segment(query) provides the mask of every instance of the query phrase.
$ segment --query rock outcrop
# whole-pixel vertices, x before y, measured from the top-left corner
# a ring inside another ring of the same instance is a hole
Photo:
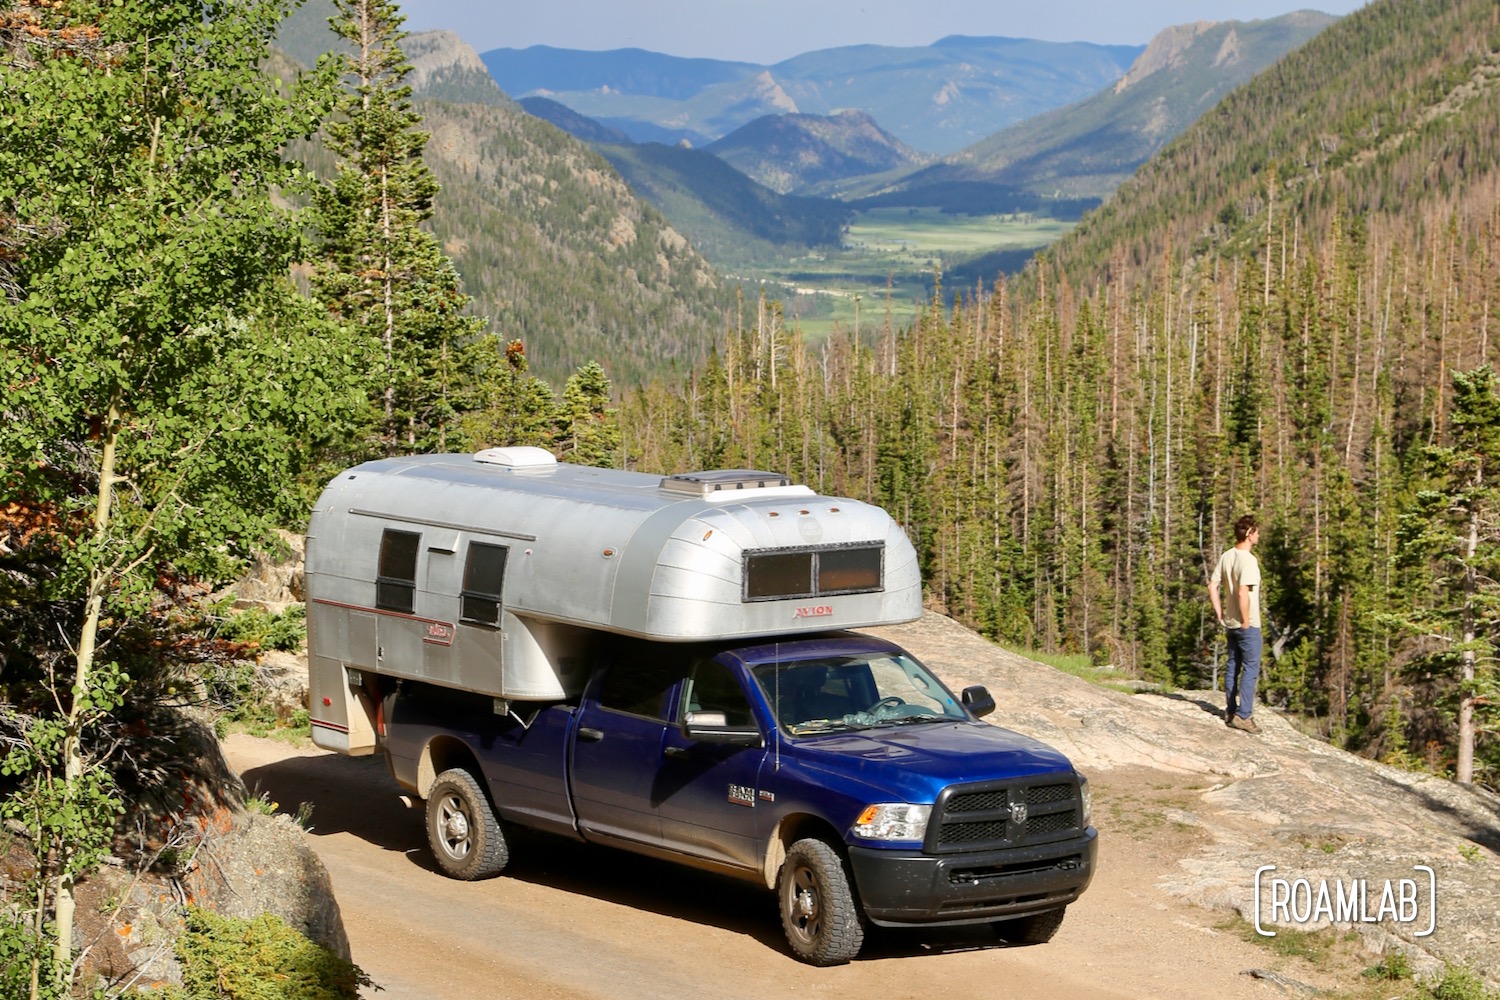
[[[1178,784],[1190,805],[1172,814],[1170,821],[1203,829],[1208,845],[1179,861],[1179,870],[1161,884],[1161,889],[1205,907],[1235,912],[1272,933],[1285,926],[1306,930],[1329,926],[1330,920],[1270,921],[1269,879],[1304,880],[1314,895],[1323,884],[1333,893],[1358,885],[1369,894],[1360,916],[1378,916],[1384,883],[1415,882],[1417,911],[1412,919],[1336,921],[1361,933],[1373,953],[1399,949],[1419,972],[1432,972],[1446,962],[1464,965],[1500,983],[1500,798],[1480,788],[1387,766],[1335,748],[1302,733],[1264,705],[1254,715],[1264,731],[1257,737],[1224,726],[1222,694],[1210,691],[1130,694],[1099,687],[998,648],[946,618],[932,614],[908,625],[875,630],[912,650],[956,689],[976,682],[988,685],[1000,706],[990,720],[1036,737],[1061,749],[1100,787],[1107,787],[1113,770],[1145,766]],[[1099,817],[1102,836],[1109,836],[1108,823]]]

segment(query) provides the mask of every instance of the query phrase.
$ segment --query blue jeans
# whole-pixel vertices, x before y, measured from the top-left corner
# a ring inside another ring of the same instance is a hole
[[[1227,716],[1238,715],[1243,718],[1250,718],[1254,708],[1256,687],[1260,670],[1262,650],[1262,633],[1258,626],[1227,630],[1228,649],[1226,678]]]

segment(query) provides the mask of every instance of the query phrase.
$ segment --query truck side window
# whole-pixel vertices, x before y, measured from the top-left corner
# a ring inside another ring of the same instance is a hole
[[[610,665],[603,677],[597,700],[601,707],[630,714],[666,720],[668,716],[667,696],[682,675],[682,664],[676,657],[658,654],[631,655],[636,651],[634,645],[628,645],[610,658]]]
[[[409,614],[413,612],[417,561],[420,539],[419,533],[387,528],[382,537],[376,586],[376,608]]]
[[[679,717],[690,711],[723,712],[727,726],[749,726],[755,724],[750,704],[740,683],[724,664],[711,660],[702,660],[695,664],[684,691],[683,710]]]
[[[466,622],[497,626],[502,600],[504,576],[508,547],[473,541],[468,548],[465,565],[461,598],[461,619]]]

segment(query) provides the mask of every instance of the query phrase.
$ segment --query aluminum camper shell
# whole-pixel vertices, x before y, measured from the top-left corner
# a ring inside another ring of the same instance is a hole
[[[911,621],[922,612],[917,556],[903,531],[882,508],[856,501],[822,496],[772,473],[724,470],[667,477],[558,463],[541,448],[507,448],[471,454],[404,457],[370,462],[342,473],[327,485],[310,518],[306,564],[312,729],[316,744],[347,753],[373,753],[380,724],[380,676],[410,679],[513,701],[555,701],[577,696],[586,680],[586,652],[603,632],[671,642],[744,637],[771,637]]]

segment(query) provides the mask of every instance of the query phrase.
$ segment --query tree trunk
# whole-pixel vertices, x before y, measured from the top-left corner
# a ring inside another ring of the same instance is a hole
[[[65,784],[71,798],[83,776],[84,764],[82,750],[83,702],[89,691],[104,593],[107,588],[107,569],[98,564],[91,574],[85,616],[77,649],[74,683],[67,718],[63,748]],[[57,936],[54,952],[55,969],[63,978],[64,987],[71,989],[72,981],[72,937],[76,904],[73,894],[74,874],[70,871],[73,846],[65,842],[60,845],[54,891]],[[110,520],[120,413],[118,399],[111,401],[104,431],[94,525],[95,540],[100,541],[106,536]]]
[[[1475,604],[1478,598],[1478,580],[1474,562],[1478,548],[1479,524],[1479,511],[1477,506],[1471,506],[1469,511],[1468,532],[1464,548],[1464,600],[1462,616],[1462,636],[1465,647],[1461,655],[1461,685],[1458,716],[1458,741],[1455,777],[1459,783],[1473,783],[1473,778],[1476,729],[1474,716],[1475,700],[1474,687],[1476,658],[1473,646],[1477,632]]]

